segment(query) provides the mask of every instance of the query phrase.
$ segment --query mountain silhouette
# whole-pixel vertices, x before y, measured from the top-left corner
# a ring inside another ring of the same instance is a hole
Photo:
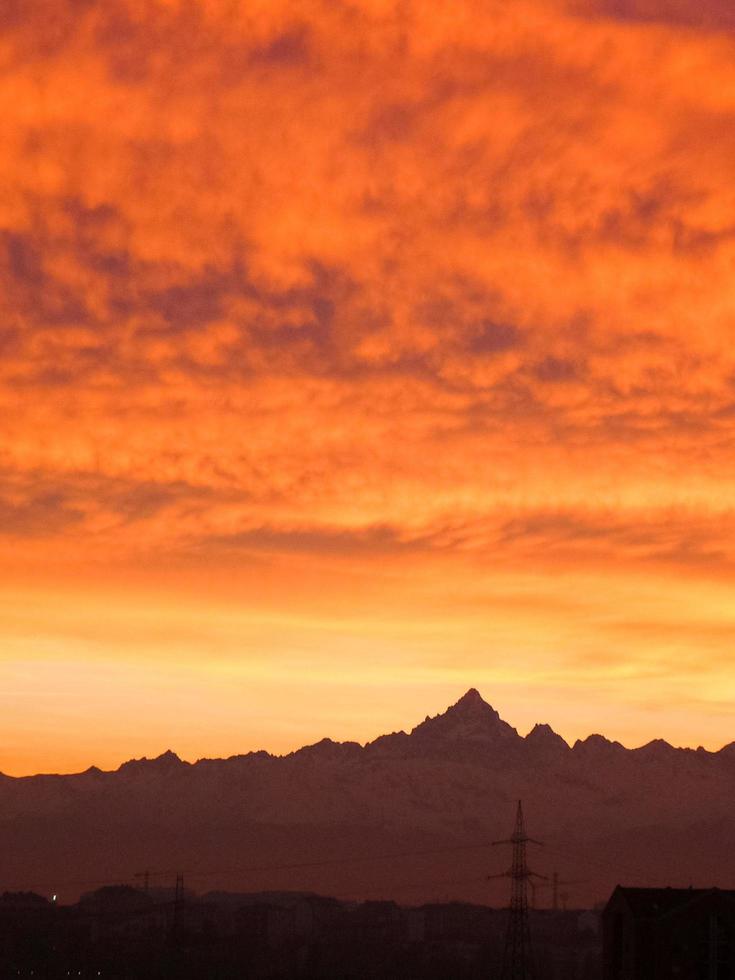
[[[472,688],[443,713],[432,718],[428,717],[411,731],[412,737],[419,739],[442,739],[481,740],[489,743],[501,740],[509,741],[519,739],[517,731],[501,719],[499,714],[484,700],[476,689]]]
[[[110,773],[94,767],[76,775],[0,776],[0,888],[34,889],[71,899],[94,884],[127,882],[146,869],[163,884],[179,869],[191,887],[245,890],[298,889],[358,898],[395,898],[406,903],[446,896],[449,880],[451,897],[496,904],[505,903],[507,882],[489,883],[486,875],[504,870],[508,857],[489,843],[508,836],[516,800],[522,797],[531,834],[545,842],[532,859],[537,871],[576,882],[571,900],[581,905],[604,899],[615,884],[732,886],[735,878],[735,828],[731,814],[735,788],[735,742],[717,752],[675,748],[660,739],[631,750],[596,733],[569,746],[548,724],[538,724],[524,738],[473,688],[446,711],[404,731],[383,735],[364,745],[325,739],[280,757],[264,751],[187,763],[170,750],[153,759],[132,759]]]

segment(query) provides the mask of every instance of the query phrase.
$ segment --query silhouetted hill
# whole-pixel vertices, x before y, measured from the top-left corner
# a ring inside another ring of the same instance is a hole
[[[517,798],[523,798],[530,833],[546,843],[530,855],[535,867],[547,875],[558,869],[574,904],[589,904],[607,895],[618,880],[633,885],[732,885],[735,880],[735,827],[731,814],[735,788],[735,749],[732,744],[717,752],[674,748],[659,739],[633,751],[595,734],[570,746],[547,725],[537,725],[524,739],[473,689],[441,715],[426,719],[410,731],[385,735],[364,746],[326,739],[279,758],[263,751],[188,764],[169,751],[155,759],[130,760],[111,773],[92,767],[79,775],[0,778],[0,889],[32,889],[70,899],[101,883],[123,882],[150,868],[152,883],[170,886],[177,870],[198,890],[311,891],[358,898],[393,897],[404,903],[450,897],[480,902],[504,902],[507,882],[487,882],[486,876],[509,866],[510,854],[489,842],[509,836]],[[538,904],[549,902],[549,892],[540,886]]]

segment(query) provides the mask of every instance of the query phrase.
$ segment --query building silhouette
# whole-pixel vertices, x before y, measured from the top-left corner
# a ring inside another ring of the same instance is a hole
[[[603,912],[603,980],[731,980],[735,980],[735,891],[718,889],[628,888],[617,886]]]

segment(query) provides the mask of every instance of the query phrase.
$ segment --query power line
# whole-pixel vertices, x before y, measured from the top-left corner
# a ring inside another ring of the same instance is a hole
[[[52,880],[55,891],[64,887],[101,887],[137,879],[138,885],[143,878],[144,887],[149,887],[153,879],[172,878],[179,874],[185,874],[190,879],[197,879],[238,874],[244,875],[265,874],[283,871],[294,871],[387,861],[394,861],[486,849],[498,842],[478,841],[454,845],[380,853],[376,855],[356,855],[307,861],[221,866],[217,868],[198,868],[150,870],[132,875],[128,871],[104,878]],[[602,859],[598,856],[584,856],[582,863],[595,866],[606,873],[612,873],[617,876],[624,874],[633,878],[639,878],[645,874],[640,868],[628,868],[610,860]],[[545,845],[545,850],[579,863],[581,853],[571,851],[557,845]],[[46,887],[50,879],[11,885],[5,883],[4,887],[28,889]]]
[[[185,874],[189,878],[198,878],[234,874],[252,874],[335,866],[378,861],[389,861],[447,853],[485,849],[492,846],[492,842],[486,841],[408,851],[400,851],[375,855],[351,856],[310,861],[241,866],[231,865],[214,869],[169,869],[143,872],[132,875],[128,872],[102,879],[68,879],[54,882],[56,887],[77,886],[99,886],[119,884],[130,879],[144,877],[150,886],[151,879],[173,877],[178,874]],[[21,887],[30,888],[44,886],[47,882],[26,882]]]
[[[581,858],[580,851],[574,851],[555,845],[545,844],[545,851],[555,853],[569,860],[586,865],[592,865],[605,872],[613,872],[617,875],[622,874],[629,875],[632,877],[640,877],[647,873],[639,867],[635,868],[622,865],[618,861],[607,860],[598,856],[591,856],[585,855]]]

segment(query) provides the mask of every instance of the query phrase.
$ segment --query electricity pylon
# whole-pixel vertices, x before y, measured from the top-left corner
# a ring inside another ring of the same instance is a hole
[[[513,848],[512,864],[509,870],[492,878],[507,877],[511,878],[511,896],[501,976],[501,980],[536,980],[531,943],[527,886],[532,877],[545,878],[528,869],[526,853],[528,843],[542,843],[527,836],[525,826],[521,801],[519,799],[517,810],[515,829],[510,839],[492,842],[497,845],[504,844],[511,844]]]

